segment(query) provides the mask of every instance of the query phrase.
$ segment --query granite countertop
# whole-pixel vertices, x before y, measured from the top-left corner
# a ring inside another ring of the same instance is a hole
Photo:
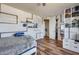
[[[35,39],[34,40],[31,36],[27,35],[28,36],[15,37],[14,36],[2,38],[0,40],[0,55],[12,55],[21,53],[23,50],[23,49],[27,49],[32,47],[34,43],[35,45],[35,42],[36,44]]]

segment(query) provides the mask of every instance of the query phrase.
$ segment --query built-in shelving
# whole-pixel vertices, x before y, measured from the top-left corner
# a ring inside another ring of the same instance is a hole
[[[65,18],[76,17],[78,17],[79,15],[79,6],[76,6],[72,8],[65,9]]]
[[[79,52],[79,6],[73,6],[75,7],[65,9],[64,12],[64,27],[65,25],[64,30],[64,35],[63,44],[63,48],[64,48],[77,52]],[[76,43],[78,44],[75,44]]]
[[[65,18],[70,18],[72,13],[71,12],[71,8],[67,9],[65,11]]]

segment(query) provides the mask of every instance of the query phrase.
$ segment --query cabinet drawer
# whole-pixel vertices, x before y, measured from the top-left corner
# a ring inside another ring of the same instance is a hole
[[[71,45],[71,50],[77,52],[79,52],[79,44],[77,43],[71,43],[70,47]]]
[[[79,47],[75,46],[73,46],[73,48],[72,46],[70,50],[77,52],[79,52]]]
[[[69,40],[68,39],[64,39],[63,42],[64,43],[69,43]]]
[[[71,40],[70,38],[69,42],[72,44],[74,44],[75,40]]]
[[[69,43],[63,43],[63,48],[69,49],[70,47]]]

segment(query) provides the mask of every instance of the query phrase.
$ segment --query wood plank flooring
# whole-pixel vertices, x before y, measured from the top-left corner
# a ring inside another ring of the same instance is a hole
[[[60,41],[56,41],[52,39],[41,39],[37,40],[37,55],[79,55],[79,53],[74,52],[66,49],[62,48],[62,42]]]

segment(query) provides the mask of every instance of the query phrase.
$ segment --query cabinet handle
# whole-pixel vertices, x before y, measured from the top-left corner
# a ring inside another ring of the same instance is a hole
[[[68,42],[67,40],[66,42]]]
[[[77,48],[75,45],[74,48]]]
[[[78,44],[76,42],[73,44]]]
[[[68,44],[65,45],[68,46]]]

